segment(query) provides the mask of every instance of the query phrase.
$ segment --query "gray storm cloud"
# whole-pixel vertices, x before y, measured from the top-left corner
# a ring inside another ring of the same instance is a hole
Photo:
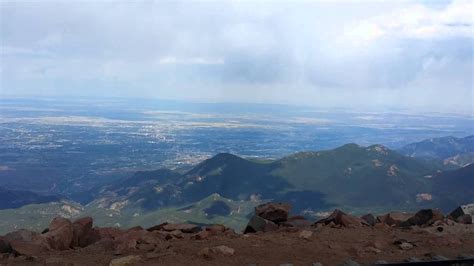
[[[289,2],[274,1],[248,2],[237,1],[201,2],[141,1],[137,2],[51,1],[44,2],[20,1],[1,1],[1,84],[0,95],[123,96],[167,98],[207,101],[233,101],[305,104],[324,107],[411,108],[429,110],[473,113],[473,3],[468,0],[431,5],[424,2],[322,2],[303,1]]]

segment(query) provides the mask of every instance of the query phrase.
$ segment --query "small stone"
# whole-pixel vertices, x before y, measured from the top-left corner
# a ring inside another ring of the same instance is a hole
[[[384,260],[379,260],[375,262],[375,265],[379,265],[388,264],[388,262]]]
[[[235,251],[234,249],[224,245],[220,245],[212,248],[212,252],[217,253],[218,253],[222,254],[226,256],[230,256],[234,255]]]
[[[317,263],[313,263],[312,266],[323,266],[323,264],[319,262],[315,262]]]
[[[181,239],[184,237],[183,234],[184,233],[180,230],[173,230],[175,231],[171,231],[170,234],[170,235],[174,237],[174,238]]]
[[[432,259],[433,260],[438,261],[442,261],[449,260],[449,258],[439,255],[435,255],[431,257]]]
[[[140,262],[141,261],[141,257],[136,255],[129,255],[131,256],[127,256],[111,260],[109,264],[109,266],[124,266],[136,264]]]
[[[404,242],[399,245],[400,249],[405,250],[409,250],[413,248],[414,247],[411,243],[405,242]]]
[[[410,257],[404,261],[409,262],[420,262],[422,261],[418,258],[414,257]]]
[[[216,234],[225,232],[227,229],[224,225],[218,224],[213,224],[215,225],[210,225],[204,229],[212,234]]]
[[[37,261],[38,259],[38,257],[36,256],[24,256],[24,260],[27,261]]]
[[[140,250],[149,251],[153,251],[155,249],[155,245],[153,244],[138,244],[138,249]]]
[[[313,232],[308,230],[304,230],[300,232],[299,237],[300,238],[307,240],[309,240],[313,234]]]
[[[456,258],[461,259],[474,259],[474,254],[461,254]]]
[[[174,231],[180,231],[183,233],[196,233],[202,230],[201,227],[198,226],[193,224],[165,224],[162,228],[163,230],[171,232]],[[148,229],[151,230],[151,228]]]
[[[374,247],[366,247],[365,250],[367,252],[375,254],[378,254],[382,252],[381,250]]]
[[[211,231],[202,231],[198,233],[193,236],[192,239],[199,240],[205,240],[209,238],[211,233],[209,232]],[[245,235],[243,236],[247,236],[249,235]]]
[[[202,249],[196,254],[200,257],[205,258],[209,258],[211,257],[211,253],[210,248],[207,247]]]
[[[160,252],[162,253],[151,252],[146,254],[146,258],[149,259],[154,259],[169,255],[172,255],[176,254],[172,251],[167,251],[169,252]]]

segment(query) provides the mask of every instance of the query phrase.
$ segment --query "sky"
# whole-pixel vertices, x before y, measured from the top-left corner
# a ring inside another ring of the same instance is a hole
[[[474,115],[473,69],[474,39],[474,5],[472,0],[438,1],[256,1],[96,1],[88,0],[14,1],[0,0],[0,96],[123,97],[173,99],[206,102],[243,102],[293,104],[330,108],[388,109],[392,108],[444,112],[455,112]]]

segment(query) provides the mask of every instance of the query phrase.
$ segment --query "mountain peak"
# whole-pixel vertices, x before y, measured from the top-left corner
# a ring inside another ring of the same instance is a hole
[[[208,160],[226,161],[231,160],[242,160],[244,159],[236,155],[229,153],[219,153],[212,157]]]
[[[374,144],[376,145],[372,145],[368,147],[367,146],[367,151],[373,151],[379,153],[387,155],[390,150],[390,149],[383,145],[379,144]]]

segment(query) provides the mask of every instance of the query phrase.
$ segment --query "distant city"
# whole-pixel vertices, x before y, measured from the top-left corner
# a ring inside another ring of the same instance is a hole
[[[151,170],[165,167],[177,170],[186,170],[197,163],[218,153],[226,152],[249,158],[276,159],[295,152],[331,149],[347,143],[356,143],[361,145],[382,144],[394,150],[406,144],[428,138],[446,136],[465,136],[474,134],[474,117],[449,114],[412,114],[400,111],[368,112],[345,110],[321,110],[316,108],[281,105],[224,103],[214,104],[159,100],[87,99],[70,100],[54,99],[11,99],[0,99],[0,186],[48,193],[73,194],[128,176],[139,170]]]

